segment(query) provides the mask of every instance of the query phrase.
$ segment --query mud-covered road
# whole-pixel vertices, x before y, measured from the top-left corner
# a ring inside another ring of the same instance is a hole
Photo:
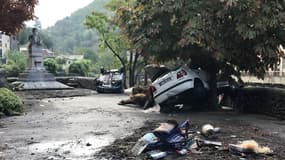
[[[174,119],[180,121],[187,119],[201,123],[211,123],[215,125],[223,124],[223,128],[227,124],[232,127],[239,124],[233,124],[233,122],[245,123],[258,128],[269,134],[280,142],[285,142],[285,122],[277,120],[269,117],[252,115],[240,115],[233,113],[196,113],[170,114],[160,114],[157,112],[144,111],[137,108],[117,105],[117,102],[128,97],[126,95],[106,94],[93,94],[88,96],[59,98],[44,98],[31,96],[27,93],[21,94],[25,99],[25,110],[22,116],[4,118],[0,119],[0,160],[40,160],[44,159],[49,160],[63,159],[78,160],[101,159],[102,157],[94,157],[95,152],[110,144],[117,139],[131,135],[135,129],[142,127],[145,121],[163,121],[169,119]],[[274,148],[274,141],[267,143]],[[249,139],[255,137],[248,137]]]

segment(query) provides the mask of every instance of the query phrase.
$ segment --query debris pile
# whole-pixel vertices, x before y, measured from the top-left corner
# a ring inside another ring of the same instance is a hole
[[[273,151],[268,147],[264,147],[259,145],[256,141],[252,140],[243,141],[236,144],[224,144],[219,141],[215,141],[221,132],[221,128],[208,124],[203,125],[199,131],[194,130],[190,130],[189,125],[189,119],[179,124],[174,120],[169,120],[165,123],[161,123],[160,126],[150,132],[147,133],[142,137],[136,143],[131,150],[131,152],[135,157],[142,156],[148,159],[161,159],[170,155],[174,155],[181,156],[193,154],[202,154],[203,147],[211,147],[219,151],[225,151],[238,156],[245,157],[249,154],[273,154]]]
[[[129,99],[123,100],[122,100],[117,104],[122,105],[132,104],[137,105],[143,108],[144,109],[146,109],[153,106],[154,105],[154,101],[152,97],[152,93],[150,87],[135,87],[131,89],[131,94],[129,95]]]

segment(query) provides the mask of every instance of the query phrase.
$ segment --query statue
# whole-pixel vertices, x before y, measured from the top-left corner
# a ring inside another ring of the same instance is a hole
[[[42,54],[41,41],[37,28],[33,28],[32,30],[32,34],[30,35],[28,40],[29,40],[28,50],[29,56],[28,62],[29,66],[29,68],[43,69],[43,61]]]
[[[39,34],[37,28],[33,28],[32,31],[32,35],[29,36],[29,40],[30,44],[29,43],[30,46],[34,45],[41,46],[41,42]]]
[[[28,51],[29,55],[28,61],[29,65],[29,67],[25,72],[20,74],[19,77],[19,81],[13,84],[17,85],[16,86],[15,89],[22,90],[38,90],[43,89],[41,90],[48,89],[68,89],[72,88],[61,83],[57,82],[53,74],[46,71],[43,64],[43,52],[42,48],[41,41],[37,28],[32,28],[32,33],[29,37]]]

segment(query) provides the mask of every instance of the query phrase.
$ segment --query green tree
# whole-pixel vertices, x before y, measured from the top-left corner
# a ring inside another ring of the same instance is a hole
[[[49,71],[51,73],[55,74],[57,70],[57,64],[56,60],[51,58],[48,58],[44,60],[44,66],[48,72]]]
[[[62,65],[66,64],[66,59],[57,57],[56,59],[55,59],[57,64]]]
[[[89,28],[95,28],[97,32],[101,35],[101,46],[106,47],[118,58],[122,65],[125,70],[126,70],[126,61],[123,57],[121,53],[126,52],[127,46],[127,41],[117,30],[116,26],[112,25],[111,20],[104,13],[94,12],[93,11],[92,15],[86,17],[86,20],[85,25]]]
[[[211,81],[210,80],[211,94],[210,103],[215,107],[216,97],[216,78],[218,71],[223,70],[231,71],[230,74],[235,74],[239,76],[240,71],[246,71],[262,78],[266,70],[275,66],[280,57],[278,50],[278,46],[285,42],[285,26],[285,9],[285,2],[281,0],[274,1],[248,0],[227,0],[219,1],[185,0],[175,1],[169,0],[161,1],[149,0],[151,1],[138,0],[128,7],[122,8],[117,12],[117,23],[137,49],[141,49],[145,55],[152,56],[158,61],[165,61],[178,58],[190,60],[193,67],[198,67],[202,68],[210,73]]]
[[[85,59],[90,60],[93,64],[97,63],[98,59],[98,55],[96,54],[94,50],[87,48],[76,48],[74,52],[74,53],[78,54],[82,54],[84,58]]]
[[[84,24],[85,18],[87,15],[91,14],[93,10],[101,11],[103,12],[107,10],[103,7],[105,3],[109,1],[110,0],[95,0],[87,6],[76,11],[69,16],[59,21],[53,26],[46,29],[42,32],[46,33],[53,43],[53,48],[55,52],[72,53],[73,53],[74,49],[79,48],[89,48],[95,51],[98,45],[97,35],[92,31],[87,29]]]
[[[21,31],[16,34],[16,39],[19,41],[20,45],[26,45],[28,42],[28,38],[32,33],[32,28],[30,28],[25,25],[21,30]],[[46,32],[42,31],[41,30],[40,35],[42,41],[42,45],[47,48],[50,49],[52,49],[54,44],[53,43],[50,36],[46,33]]]
[[[97,12],[93,12],[92,14],[86,17],[85,25],[89,28],[94,28],[100,36],[100,47],[104,48],[108,48],[113,54],[121,63],[122,67],[125,72],[124,71],[124,75],[125,79],[127,76],[126,72],[128,69],[129,77],[129,86],[133,86],[135,82],[135,74],[137,70],[137,63],[140,59],[140,51],[138,50],[134,50],[132,46],[130,44],[129,40],[125,35],[121,33],[119,28],[118,27],[114,22],[113,24],[114,18],[114,17],[104,13]],[[128,5],[127,1],[115,0],[113,0],[106,4],[106,8],[111,12],[113,12],[117,9]],[[129,53],[129,55],[126,54]],[[126,88],[126,83],[125,86]]]
[[[18,1],[12,0],[0,0],[0,26],[0,31],[9,34],[14,34],[18,32],[23,26],[23,22],[29,20],[33,19],[35,17],[34,13],[34,9],[36,5],[38,2],[37,0],[22,0]]]
[[[41,32],[40,35],[42,42],[45,48],[46,47],[48,49],[53,49],[54,43],[52,41],[50,36],[44,32]]]
[[[31,28],[28,28],[25,24],[24,26],[21,30],[21,31],[16,34],[16,38],[19,42],[20,45],[23,45],[27,43],[28,42],[28,38],[31,33],[32,33]]]
[[[87,60],[78,60],[70,64],[69,69],[69,73],[77,74],[78,75],[83,76],[87,76],[89,71],[90,71],[90,62]]]

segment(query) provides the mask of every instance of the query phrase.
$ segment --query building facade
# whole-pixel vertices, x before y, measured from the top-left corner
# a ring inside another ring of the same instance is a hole
[[[0,32],[0,64],[6,63],[5,62],[5,55],[7,51],[11,50],[15,51],[19,51],[19,45],[18,41],[17,41],[15,36],[9,36]]]
[[[10,50],[10,37],[7,35],[0,33],[0,56],[1,62],[5,57],[5,53]]]

